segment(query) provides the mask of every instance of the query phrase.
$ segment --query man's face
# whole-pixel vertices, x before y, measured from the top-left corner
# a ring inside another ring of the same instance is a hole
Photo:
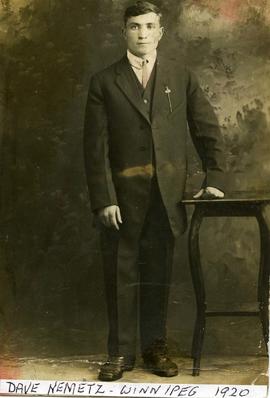
[[[160,26],[160,17],[153,12],[148,13],[137,16],[131,17],[127,20],[126,26],[124,29],[124,36],[127,42],[127,47],[131,53],[139,57],[144,57],[156,49],[161,38],[163,34],[163,27]]]

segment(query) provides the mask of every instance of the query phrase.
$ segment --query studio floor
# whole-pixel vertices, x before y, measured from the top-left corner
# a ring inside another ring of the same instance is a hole
[[[192,377],[192,360],[189,358],[173,358],[178,365],[179,369],[179,375],[169,379],[158,377],[143,369],[142,364],[139,360],[134,370],[130,372],[125,372],[121,382],[156,383],[193,384],[215,384],[268,385],[268,359],[266,356],[240,357],[222,357],[206,356],[202,359],[200,376]],[[96,381],[99,367],[105,358],[103,357],[91,357],[82,356],[78,357],[50,358],[15,358],[5,357],[1,358],[0,373],[0,379],[51,380],[82,381]]]

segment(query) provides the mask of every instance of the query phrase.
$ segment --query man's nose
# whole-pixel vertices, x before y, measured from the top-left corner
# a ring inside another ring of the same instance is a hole
[[[139,38],[142,39],[146,38],[147,36],[147,28],[145,27],[141,27],[139,30]]]

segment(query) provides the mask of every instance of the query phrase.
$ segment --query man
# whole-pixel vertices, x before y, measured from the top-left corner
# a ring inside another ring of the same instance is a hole
[[[141,351],[145,366],[157,375],[166,377],[178,375],[177,365],[168,358],[166,343],[166,317],[172,260],[175,237],[184,232],[186,225],[185,210],[181,204],[186,181],[186,149],[187,121],[195,145],[201,157],[206,175],[204,186],[197,195],[223,196],[223,185],[222,181],[223,163],[221,138],[216,117],[193,76],[183,65],[175,64],[157,55],[157,47],[164,30],[160,23],[161,13],[155,5],[144,1],[139,1],[125,10],[123,34],[127,45],[127,52],[122,59],[92,77],[86,110],[84,151],[91,206],[101,230],[101,240],[109,321],[108,360],[100,369],[99,380],[111,381],[121,378],[124,371],[134,369],[136,346],[137,312],[139,313]]]

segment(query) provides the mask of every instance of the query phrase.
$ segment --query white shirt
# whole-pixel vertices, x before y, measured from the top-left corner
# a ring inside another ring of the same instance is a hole
[[[148,75],[148,79],[149,78],[153,69],[157,56],[157,51],[155,50],[144,58],[145,59],[136,56],[133,54],[128,50],[127,51],[127,57],[131,66],[137,77],[140,83],[142,84],[142,72],[143,62],[146,61]]]

